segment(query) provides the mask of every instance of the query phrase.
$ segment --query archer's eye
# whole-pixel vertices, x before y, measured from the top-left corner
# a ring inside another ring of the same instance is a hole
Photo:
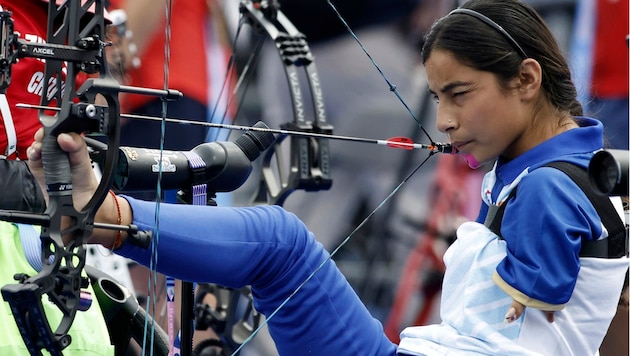
[[[436,104],[439,104],[439,97],[435,94],[433,94],[433,99]]]

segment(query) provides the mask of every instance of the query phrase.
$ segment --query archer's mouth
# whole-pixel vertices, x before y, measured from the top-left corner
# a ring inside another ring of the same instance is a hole
[[[458,153],[466,153],[466,149],[467,145],[471,143],[473,141],[454,141],[453,143],[452,141],[452,146],[456,149]]]

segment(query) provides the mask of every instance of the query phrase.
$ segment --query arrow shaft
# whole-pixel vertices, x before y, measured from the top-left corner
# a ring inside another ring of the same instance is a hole
[[[339,135],[280,129],[254,127],[229,124],[205,122],[184,119],[162,118],[143,115],[129,114],[121,114],[120,118],[160,121],[182,124],[197,125],[216,128],[220,128],[232,130],[269,132],[275,134],[302,137],[328,139],[353,142],[367,143],[381,145],[395,148],[410,149],[425,149],[434,152],[451,153],[452,147],[448,144],[435,143],[430,145],[410,142],[400,142],[388,140],[376,139]],[[17,104],[17,107],[44,110],[61,110],[58,108],[27,104]]]

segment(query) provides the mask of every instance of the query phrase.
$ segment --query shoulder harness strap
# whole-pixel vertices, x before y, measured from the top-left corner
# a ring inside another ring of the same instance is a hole
[[[595,208],[609,234],[608,238],[595,241],[593,240],[582,241],[582,246],[579,257],[618,258],[628,254],[627,237],[627,227],[618,214],[608,196],[604,196],[595,192],[590,183],[586,169],[580,167],[571,163],[558,161],[550,163],[544,166],[555,168],[560,170],[566,174],[582,189]],[[491,205],[484,223],[491,231],[501,238],[501,224],[507,202],[516,195],[517,186],[509,195],[501,206]]]

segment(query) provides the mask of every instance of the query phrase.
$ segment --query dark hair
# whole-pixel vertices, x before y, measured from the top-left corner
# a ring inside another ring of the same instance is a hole
[[[515,77],[519,72],[523,57],[517,47],[520,46],[527,56],[539,62],[542,69],[542,86],[549,101],[561,111],[565,111],[576,117],[583,114],[582,106],[577,99],[577,92],[571,77],[569,66],[552,33],[544,21],[536,11],[529,6],[517,0],[471,0],[460,6],[483,15],[495,23],[514,39],[516,46],[497,28],[468,13],[452,13],[435,22],[426,36],[422,50],[422,61],[426,62],[434,49],[442,49],[450,52],[461,62],[473,68],[493,73],[504,83]]]

